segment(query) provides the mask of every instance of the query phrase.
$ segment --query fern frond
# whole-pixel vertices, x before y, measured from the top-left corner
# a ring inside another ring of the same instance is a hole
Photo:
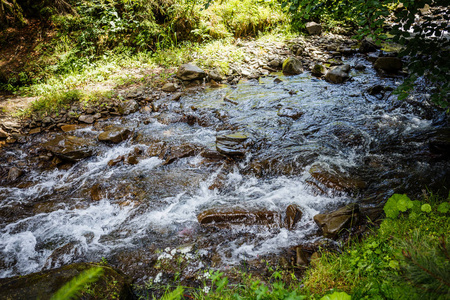
[[[104,271],[102,267],[95,267],[97,268],[92,268],[84,271],[67,283],[56,292],[51,298],[51,300],[68,300],[73,299],[80,295],[80,294],[86,285],[95,282],[103,275]]]
[[[160,299],[163,300],[180,300],[183,295],[184,290],[183,287],[179,286],[176,289],[169,293],[167,293]]]

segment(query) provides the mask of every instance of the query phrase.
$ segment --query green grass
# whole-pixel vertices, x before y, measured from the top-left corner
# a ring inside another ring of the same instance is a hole
[[[421,257],[428,257],[427,261],[433,266],[433,273],[442,268],[450,269],[450,262],[448,257],[436,254],[442,246],[442,237],[448,245],[448,234],[450,230],[449,214],[439,209],[439,197],[432,196],[420,201],[419,210],[409,209],[402,213],[396,218],[386,218],[381,224],[380,228],[372,231],[361,242],[355,241],[348,246],[342,254],[325,252],[315,266],[309,270],[304,280],[306,290],[313,295],[320,295],[331,288],[348,292],[358,299],[440,299],[448,299],[450,288],[444,285],[445,295],[435,293],[420,283],[412,281],[409,270],[412,262],[403,254],[413,249],[415,254]],[[427,203],[432,208],[430,212],[425,211],[420,208],[427,207]],[[441,203],[448,203],[448,199]]]

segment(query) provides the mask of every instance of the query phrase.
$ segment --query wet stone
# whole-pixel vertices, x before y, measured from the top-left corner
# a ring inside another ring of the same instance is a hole
[[[275,211],[262,210],[228,207],[221,208],[215,208],[204,211],[197,216],[198,221],[201,225],[205,226],[228,227],[232,225],[263,225],[275,228],[280,227],[281,221],[281,217],[279,213]]]
[[[95,119],[93,115],[81,115],[78,119],[78,121],[89,124],[91,124],[95,122]]]
[[[340,234],[343,229],[348,229],[357,224],[360,218],[359,207],[357,204],[350,204],[348,205],[328,214],[319,214],[314,216],[314,220],[321,229],[324,237],[331,238],[336,238]]]
[[[245,143],[249,137],[242,133],[233,133],[235,134],[221,135],[216,137],[216,147],[217,151],[225,155],[240,156],[244,155],[246,151],[246,147]]]
[[[328,82],[335,83],[337,84],[342,83],[349,79],[349,75],[350,67],[349,65],[343,65],[341,66],[337,66],[331,69],[326,73],[325,78]]]
[[[65,161],[75,162],[88,157],[92,156],[94,153],[94,143],[86,139],[78,137],[72,136],[66,136],[60,135],[42,145],[44,148],[49,151],[62,160]]]
[[[169,164],[175,161],[175,160],[187,157],[193,156],[199,153],[200,151],[199,147],[189,144],[183,144],[185,145],[180,145],[172,146],[168,149],[166,151],[164,154],[165,162],[164,164]]]
[[[296,224],[300,221],[303,215],[303,213],[300,206],[296,204],[290,204],[286,209],[286,213],[284,222],[287,229],[289,230],[293,229]]]
[[[319,182],[329,188],[333,189],[337,191],[353,192],[362,189],[366,188],[366,183],[363,181],[355,177],[350,177],[346,175],[342,174],[335,170],[327,168],[318,164],[316,164],[311,167],[310,172],[311,176]]]
[[[98,139],[99,141],[115,143],[119,143],[125,140],[130,136],[131,132],[128,128],[125,128],[113,125],[111,125],[106,127],[104,132],[103,132],[98,135]]]

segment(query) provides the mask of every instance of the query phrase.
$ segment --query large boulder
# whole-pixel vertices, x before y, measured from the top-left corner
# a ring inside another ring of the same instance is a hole
[[[86,287],[81,295],[80,299],[111,299],[130,300],[134,298],[132,292],[129,279],[118,271],[110,267],[101,265],[86,263],[79,263],[59,268],[26,275],[0,279],[0,299],[9,300],[50,299],[52,295],[73,278],[82,272],[94,267],[99,267],[103,269],[103,274],[96,282],[89,285],[89,293]]]
[[[387,73],[396,73],[402,70],[403,64],[401,59],[397,57],[379,57],[375,62],[373,67],[377,70],[381,70]]]
[[[340,234],[343,229],[348,229],[357,224],[360,218],[359,206],[356,204],[350,204],[348,205],[328,214],[319,214],[314,216],[314,220],[321,229],[324,237],[329,238],[336,238]]]
[[[193,64],[184,64],[179,67],[179,68],[177,72],[177,77],[182,80],[189,81],[200,79],[202,79],[206,76],[206,72],[197,66]]]
[[[302,64],[300,60],[294,57],[288,57],[283,63],[282,68],[283,74],[288,75],[295,75],[299,74],[303,72]]]
[[[204,211],[197,216],[198,221],[201,225],[205,226],[228,227],[232,225],[263,225],[275,228],[276,227],[280,227],[281,221],[281,216],[278,212],[261,209],[249,209],[237,207],[223,207],[221,208],[215,208]]]
[[[308,33],[308,34],[313,35],[320,35],[322,31],[322,26],[319,24],[315,22],[307,22],[305,26]]]
[[[337,66],[331,69],[326,73],[325,78],[328,82],[335,83],[342,83],[349,79],[349,74],[351,67],[348,65],[340,65],[342,66]]]
[[[94,153],[94,143],[86,139],[74,136],[68,136],[60,135],[42,145],[44,148],[52,153],[57,157],[64,161],[72,162],[76,162],[82,159],[92,156]]]
[[[127,128],[126,128],[114,125],[112,125],[105,127],[105,131],[98,135],[98,139],[99,141],[115,143],[119,143],[125,140],[130,136],[131,132],[132,131]]]

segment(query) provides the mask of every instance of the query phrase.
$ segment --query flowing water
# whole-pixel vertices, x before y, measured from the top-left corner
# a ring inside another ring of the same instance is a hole
[[[408,102],[400,102],[388,91],[383,94],[369,95],[367,89],[375,85],[395,88],[402,79],[378,77],[366,61],[354,57],[349,64],[364,63],[368,67],[363,71],[351,71],[352,80],[342,85],[335,85],[317,79],[306,73],[296,76],[275,75],[220,88],[210,88],[182,97],[180,101],[158,100],[163,107],[159,113],[137,113],[66,133],[96,142],[96,154],[73,164],[57,168],[51,167],[41,144],[62,133],[46,133],[30,137],[26,144],[0,149],[2,159],[0,165],[4,171],[16,165],[26,172],[18,182],[8,183],[3,179],[0,188],[0,277],[22,275],[79,261],[98,261],[104,257],[134,277],[146,277],[146,260],[158,249],[188,245],[205,253],[212,252],[220,256],[221,265],[228,265],[271,253],[275,254],[288,247],[320,239],[312,216],[318,213],[335,209],[348,202],[358,202],[366,206],[378,205],[394,192],[418,193],[427,186],[438,188],[448,183],[449,160],[447,156],[431,151],[429,140],[445,123],[445,115],[425,107],[413,98]],[[305,214],[293,230],[257,225],[245,225],[219,229],[200,227],[196,216],[204,210],[219,207],[235,207],[283,212],[289,204],[298,204]],[[216,135],[238,132],[249,136],[244,157],[225,159],[206,158],[200,155],[182,157],[170,163],[148,154],[151,147],[160,142],[172,145],[191,145],[203,149],[216,150]],[[97,135],[102,132],[102,126],[114,124],[132,129],[135,135],[118,145],[97,142]],[[109,166],[108,162],[120,156],[133,155],[137,153],[138,163]],[[294,117],[283,116],[283,112],[300,112]],[[195,122],[175,122],[188,116]],[[97,190],[100,196],[94,198],[92,190]]]

